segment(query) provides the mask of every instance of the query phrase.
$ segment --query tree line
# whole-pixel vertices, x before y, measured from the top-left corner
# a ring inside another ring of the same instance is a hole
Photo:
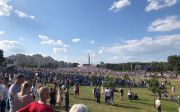
[[[140,70],[144,70],[150,72],[155,72],[172,71],[178,73],[180,73],[180,55],[172,55],[167,57],[167,62],[145,62],[147,63],[139,62],[134,62],[122,63],[114,64],[110,63],[102,64],[98,64],[97,67],[99,67],[109,69],[116,71],[129,71]]]

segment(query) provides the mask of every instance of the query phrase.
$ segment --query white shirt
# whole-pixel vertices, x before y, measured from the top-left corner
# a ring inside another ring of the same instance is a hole
[[[36,95],[37,91],[35,87],[32,86],[31,89],[32,94],[35,95]]]
[[[105,89],[105,95],[109,97],[110,97],[111,93],[110,95],[110,90],[109,89]]]
[[[156,100],[155,103],[158,108],[161,104],[160,100]]]

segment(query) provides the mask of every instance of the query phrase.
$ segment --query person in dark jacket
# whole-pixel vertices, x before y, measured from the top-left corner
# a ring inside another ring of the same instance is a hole
[[[69,90],[70,89],[66,88],[65,95],[65,108],[66,112],[70,111],[69,110]]]

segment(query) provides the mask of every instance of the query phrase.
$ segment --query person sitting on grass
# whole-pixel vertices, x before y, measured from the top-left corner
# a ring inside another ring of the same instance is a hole
[[[69,112],[88,112],[88,109],[86,105],[82,104],[74,104],[71,108]]]
[[[18,112],[54,112],[53,108],[47,105],[47,101],[49,97],[49,88],[45,87],[41,87],[39,90],[40,100],[39,101],[35,101],[24,107],[17,111]]]
[[[137,94],[138,93],[135,93],[134,98],[134,100],[138,100],[139,98]]]

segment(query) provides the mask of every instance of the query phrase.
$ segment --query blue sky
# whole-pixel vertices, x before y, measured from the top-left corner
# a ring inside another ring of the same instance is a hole
[[[92,60],[92,63],[98,63],[101,61],[115,63],[141,61],[141,62],[158,61],[166,61],[168,55],[180,54],[180,0],[104,0],[32,0],[0,0],[0,49],[4,50],[6,56],[19,53],[30,55],[39,53],[45,56],[51,56],[57,60],[61,60],[73,62],[87,63],[87,56],[90,52]]]

